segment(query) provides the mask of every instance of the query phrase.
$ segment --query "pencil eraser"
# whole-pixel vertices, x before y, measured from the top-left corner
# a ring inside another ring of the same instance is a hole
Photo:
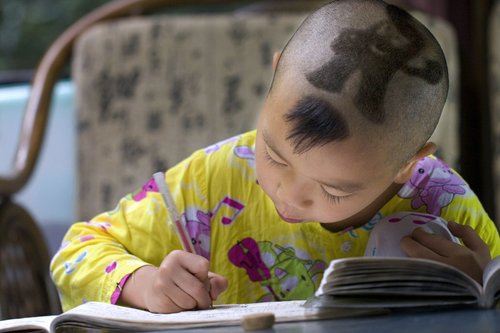
[[[251,331],[267,329],[272,328],[275,322],[275,315],[272,313],[258,313],[256,314],[247,315],[242,317],[241,324],[246,331]]]

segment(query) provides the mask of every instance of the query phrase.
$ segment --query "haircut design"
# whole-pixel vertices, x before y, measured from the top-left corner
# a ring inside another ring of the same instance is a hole
[[[287,136],[287,140],[292,140],[294,147],[294,152],[300,154],[305,152],[316,146],[326,144],[332,141],[346,139],[349,135],[349,131],[347,123],[343,116],[332,106],[325,101],[316,97],[306,96],[298,101],[294,108],[284,115],[286,121],[292,123],[292,128],[289,135]]]
[[[394,6],[387,5],[387,13],[390,19],[375,24],[365,29],[346,29],[330,44],[335,56],[327,63],[306,75],[307,80],[317,88],[331,92],[341,92],[345,84],[351,75],[357,71],[361,71],[361,78],[360,87],[354,98],[354,103],[366,118],[375,123],[382,123],[385,118],[383,103],[388,84],[394,74],[400,70],[409,75],[419,77],[429,83],[434,85],[440,82],[444,75],[444,70],[439,62],[429,59],[421,67],[409,65],[409,61],[419,53],[425,47],[423,32],[415,28],[415,21],[410,15]]]

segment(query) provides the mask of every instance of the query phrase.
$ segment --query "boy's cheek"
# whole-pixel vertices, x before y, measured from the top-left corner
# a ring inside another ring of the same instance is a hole
[[[272,189],[277,187],[279,177],[277,173],[268,166],[265,160],[256,153],[256,182],[263,190],[268,196],[272,197]]]

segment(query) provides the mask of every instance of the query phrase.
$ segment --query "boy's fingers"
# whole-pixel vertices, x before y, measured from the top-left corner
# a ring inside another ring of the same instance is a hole
[[[197,280],[196,278],[184,269],[178,268],[173,273],[172,266],[162,263],[159,269],[159,279],[154,289],[162,294],[156,294],[157,298],[162,298],[158,302],[165,308],[169,308],[171,303],[182,310],[191,309],[197,306],[197,303],[195,299],[189,295],[177,281],[186,281],[188,276],[192,279]]]
[[[161,313],[163,314],[180,312],[185,310],[174,303],[167,295],[165,298],[160,299],[155,302],[154,302],[149,306],[148,310],[153,313]]]
[[[170,258],[195,276],[201,281],[205,281],[208,280],[209,261],[205,258],[199,255],[184,251],[177,250],[172,252],[169,256]]]
[[[435,260],[439,260],[440,256],[432,250],[418,242],[410,236],[406,236],[401,239],[400,244],[401,249],[410,257],[424,258],[429,259]]]
[[[145,302],[149,311],[157,313],[167,313],[178,312],[196,306],[196,302],[177,286],[169,276],[164,274],[169,269],[162,264],[159,268],[157,277],[152,284],[151,294],[150,295]],[[183,301],[173,301],[176,300],[185,300]]]
[[[193,298],[186,294],[183,290],[176,286],[174,286],[168,291],[168,295],[163,291],[163,297],[161,301],[161,307],[164,313],[177,312],[192,309],[196,307],[196,302]]]
[[[182,293],[171,294],[171,298],[176,304],[185,309],[190,309],[195,308],[204,309],[209,307],[211,303],[211,299],[209,293],[210,287],[209,280],[201,281],[189,271],[181,270],[172,279],[174,286],[175,284],[174,290],[180,290]]]
[[[210,307],[211,303],[227,288],[228,283],[227,279],[220,275],[208,271],[209,267],[209,261],[205,258],[198,255],[183,251],[172,251],[165,259],[160,268],[163,272],[163,276],[169,277],[170,285],[165,281],[165,296],[169,298],[176,306],[184,310],[195,308],[204,309]]]
[[[475,252],[490,252],[487,246],[484,242],[474,230],[469,226],[462,225],[457,223],[453,221],[448,221],[448,227],[452,234],[462,240],[465,246]]]
[[[210,286],[208,275],[208,271],[209,263],[207,259],[198,255],[183,251],[172,251],[165,259],[160,268],[163,272],[162,276],[173,283],[171,286],[166,287],[166,292],[172,301],[178,306],[184,309],[189,309],[198,308],[202,309],[210,307],[211,299],[209,294]]]
[[[451,233],[457,237],[461,238],[465,246],[460,245],[436,235],[427,233],[423,230],[419,228],[415,229],[411,235],[406,236],[401,239],[400,245],[403,251],[410,257],[416,257],[434,260],[449,264],[469,274],[472,278],[481,283],[482,273],[486,264],[491,260],[489,250],[487,246],[479,237],[472,228],[451,223],[449,223],[449,229]]]
[[[218,274],[211,272],[208,273],[210,284],[210,296],[212,300],[216,300],[221,293],[226,290],[227,286],[228,286],[228,282],[226,278]]]
[[[439,255],[444,257],[448,257],[456,253],[457,249],[457,244],[447,240],[440,236],[428,233],[421,228],[417,228],[411,233],[411,238],[420,244],[424,247],[429,249],[435,253]]]

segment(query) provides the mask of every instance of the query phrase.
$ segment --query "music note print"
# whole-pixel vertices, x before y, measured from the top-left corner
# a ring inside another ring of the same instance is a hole
[[[217,205],[213,212],[214,219],[218,219],[218,216],[222,214],[220,221],[223,225],[230,225],[237,217],[241,212],[244,209],[245,205],[236,200],[226,196]]]

